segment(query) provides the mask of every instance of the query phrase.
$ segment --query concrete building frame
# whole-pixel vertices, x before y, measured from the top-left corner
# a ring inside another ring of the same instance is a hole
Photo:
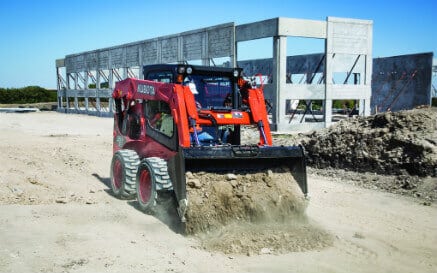
[[[373,21],[367,20],[329,17],[324,21],[288,18],[281,17],[240,25],[230,23],[132,43],[70,55],[56,61],[56,67],[58,83],[58,111],[69,113],[82,113],[101,116],[112,116],[113,112],[111,93],[116,81],[129,77],[141,77],[141,66],[149,64],[199,61],[204,65],[215,65],[215,59],[225,60],[228,64],[236,66],[238,59],[237,53],[238,43],[264,38],[272,38],[273,59],[271,65],[271,80],[264,87],[265,95],[272,103],[272,130],[285,131],[317,128],[330,126],[332,122],[332,101],[350,99],[359,101],[359,115],[370,115],[371,80],[372,70],[372,35]],[[306,80],[302,83],[287,82],[287,37],[299,37],[325,39],[325,51],[323,55],[323,70],[319,66],[316,71],[305,71]],[[288,122],[286,104],[291,100],[323,100],[323,122],[298,124]],[[312,82],[315,73],[321,74],[320,81]]]

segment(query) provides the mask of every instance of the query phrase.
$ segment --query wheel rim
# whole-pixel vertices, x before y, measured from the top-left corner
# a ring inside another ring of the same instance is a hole
[[[139,188],[140,198],[142,203],[146,203],[150,200],[152,188],[152,184],[150,172],[146,169],[141,170],[141,171],[139,183]]]
[[[113,171],[113,182],[115,189],[120,189],[122,185],[122,163],[117,159],[114,164]]]

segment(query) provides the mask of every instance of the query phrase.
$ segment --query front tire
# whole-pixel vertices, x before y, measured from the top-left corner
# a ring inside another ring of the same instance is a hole
[[[156,157],[150,157],[142,160],[138,168],[136,183],[137,198],[139,205],[140,209],[146,212],[151,214],[155,212],[158,198],[158,192],[169,192],[173,190],[171,181],[168,173],[167,162],[163,159]]]
[[[136,176],[138,167],[140,160],[138,155],[135,151],[131,150],[124,149],[116,152],[113,157],[111,165],[111,189],[113,193],[117,198],[124,199],[131,199],[135,197]]]

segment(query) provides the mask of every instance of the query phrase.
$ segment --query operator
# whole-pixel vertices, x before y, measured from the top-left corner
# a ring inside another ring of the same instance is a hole
[[[225,98],[223,104],[224,107],[232,107],[232,98],[230,93],[228,93]]]
[[[150,121],[151,126],[162,133],[168,136],[172,136],[173,134],[173,118],[170,113],[170,109],[168,105],[164,103],[160,105],[159,109],[154,116]]]
[[[172,136],[173,134],[173,117],[169,114],[163,112],[162,114],[161,112],[161,116],[157,123],[157,128],[163,133],[168,136]]]
[[[197,90],[196,85],[193,80],[189,77],[187,77],[189,76],[185,77],[183,85],[188,86],[193,94],[196,95],[198,95],[199,94]]]
[[[185,77],[183,84],[184,86],[188,86],[189,87],[191,92],[192,92],[194,96],[198,95],[199,93],[197,89],[196,85],[193,80],[189,77],[187,77],[189,76]],[[195,101],[196,107],[198,110],[202,108],[201,104],[196,100]]]

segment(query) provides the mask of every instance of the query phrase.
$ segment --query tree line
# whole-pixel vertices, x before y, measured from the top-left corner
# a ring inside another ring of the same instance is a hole
[[[57,90],[51,90],[47,89],[37,86],[29,86],[21,88],[0,88],[0,104],[9,104],[30,103],[49,102],[53,102],[57,101]]]

